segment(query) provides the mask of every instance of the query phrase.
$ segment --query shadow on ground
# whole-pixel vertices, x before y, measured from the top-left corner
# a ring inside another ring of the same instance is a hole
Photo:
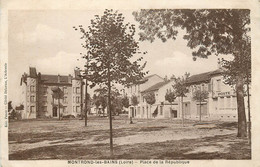
[[[249,145],[246,139],[240,139],[235,136],[235,134],[230,134],[228,135],[219,135],[211,137],[206,137],[198,139],[192,139],[174,140],[163,142],[150,143],[146,143],[130,145],[114,146],[114,155],[113,159],[172,159],[176,160],[181,159],[245,159],[251,159],[251,150]],[[20,151],[9,155],[9,159],[12,160],[55,159],[112,159],[109,156],[109,144],[95,144],[91,145],[71,144],[63,144],[59,145],[48,146]]]

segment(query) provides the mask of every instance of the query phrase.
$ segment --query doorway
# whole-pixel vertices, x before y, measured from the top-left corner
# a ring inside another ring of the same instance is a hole
[[[177,110],[171,110],[171,118],[177,118]]]
[[[57,117],[58,116],[57,111],[57,107],[53,107],[53,117]]]

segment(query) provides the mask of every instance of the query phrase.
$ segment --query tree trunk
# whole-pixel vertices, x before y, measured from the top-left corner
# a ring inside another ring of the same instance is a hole
[[[110,96],[111,92],[111,87],[110,83],[111,85],[110,81],[111,83],[110,78],[110,66],[108,69],[108,110],[109,114],[110,126],[110,155],[112,159],[113,155],[113,140],[112,125],[112,117],[111,104],[111,100]]]
[[[87,100],[88,96],[87,90],[88,84],[87,83],[87,79],[86,77],[85,90],[85,127],[87,127],[87,115],[88,105],[87,101],[88,103],[88,98]],[[86,71],[87,73],[87,70]]]
[[[199,105],[200,105],[199,118],[199,122],[201,122],[201,99]]]
[[[248,100],[247,98],[248,102],[248,133],[249,143],[251,146],[251,120],[250,116],[251,118],[250,107],[250,96],[249,87],[249,83],[247,83],[247,92]]]
[[[58,88],[58,107],[59,117],[59,121],[61,119],[60,116],[60,95],[59,86]]]
[[[237,137],[246,137],[247,135],[247,131],[246,116],[245,111],[244,98],[243,85],[244,87],[243,76],[241,74],[236,77],[236,90],[237,102],[238,122],[238,132]]]
[[[183,96],[181,96],[181,100],[182,108],[182,125],[184,128],[184,116],[183,103]]]
[[[251,120],[250,105],[250,99],[249,84],[249,76],[248,67],[247,70],[247,74],[246,72],[247,80],[247,96],[248,100],[247,98],[248,106],[248,135],[249,143],[251,146]]]

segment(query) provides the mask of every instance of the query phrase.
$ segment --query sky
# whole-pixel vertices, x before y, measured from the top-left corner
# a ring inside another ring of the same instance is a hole
[[[9,11],[8,20],[8,45],[9,83],[8,87],[9,91],[9,100],[13,101],[13,105],[19,105],[21,100],[17,93],[20,88],[20,78],[24,72],[28,73],[30,67],[36,67],[37,72],[41,72],[43,74],[65,75],[72,74],[75,67],[82,67],[84,64],[84,60],[80,58],[80,53],[84,51],[81,45],[80,33],[74,30],[73,26],[83,25],[86,29],[90,22],[90,20],[96,15],[101,15],[104,11],[90,10],[35,10],[14,10]],[[141,42],[140,40],[140,51],[147,51],[148,53],[143,56],[143,60],[148,62],[144,71],[149,71],[148,75],[153,74],[157,74],[164,78],[166,74],[169,78],[173,74],[176,76],[180,76],[189,71],[192,75],[217,69],[217,57],[213,55],[206,59],[198,58],[196,62],[192,60],[192,50],[187,47],[187,41],[183,40],[182,36],[185,32],[181,30],[176,40],[170,40],[164,43],[158,39],[151,43],[147,41]],[[131,10],[123,11],[119,10],[125,18],[125,21],[135,24],[138,32],[138,26],[140,24],[136,22]],[[136,38],[138,41],[138,34],[136,34]]]

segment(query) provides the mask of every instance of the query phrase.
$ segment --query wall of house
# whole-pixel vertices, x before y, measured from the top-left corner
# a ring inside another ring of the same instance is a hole
[[[143,115],[144,115],[142,111],[143,111],[142,108],[144,105],[146,108],[145,110],[146,114],[146,118],[147,116],[147,107],[149,108],[148,111],[148,117],[152,118],[151,117],[151,114],[149,110],[150,108],[151,107],[147,106],[145,101],[144,100],[142,94],[141,96],[141,92],[155,84],[163,81],[163,79],[157,75],[156,75],[149,77],[147,81],[145,83],[137,85],[133,85],[129,87],[127,93],[130,100],[130,105],[131,103],[131,97],[134,95],[136,95],[138,98],[139,103],[138,106],[134,107],[134,106],[129,107],[128,115],[129,117],[133,116],[131,114],[132,110],[136,113],[135,116],[135,117],[139,118],[143,118],[142,114]],[[140,111],[140,114],[137,114],[137,111]]]
[[[26,98],[27,104],[25,110],[25,114],[26,119],[31,119],[36,118],[36,114],[38,110],[38,106],[37,104],[38,100],[37,95],[37,90],[38,82],[37,78],[33,78],[29,77],[27,79],[26,93],[27,97]]]
[[[24,105],[24,109],[25,110],[21,111],[21,118],[23,119],[27,119],[27,111],[28,113],[27,108],[28,108],[27,105],[27,86],[24,82],[20,83],[22,84],[21,87],[20,91],[21,93],[21,104]]]
[[[72,115],[76,116],[81,114],[81,106],[80,108],[81,104],[81,81],[79,80],[73,79],[72,82]]]
[[[141,99],[142,99],[138,106],[134,107],[132,107],[130,111],[133,110],[135,114],[134,113],[134,117],[139,118],[164,118],[180,118],[181,114],[181,109],[180,111],[178,103],[178,99],[177,97],[175,101],[171,106],[170,103],[165,100],[165,95],[167,91],[171,89],[172,91],[172,86],[174,83],[174,81],[172,81],[158,89],[158,90],[153,91],[155,95],[156,102],[152,105],[148,104],[147,103],[144,97],[145,94],[141,94]],[[156,108],[157,110],[157,115],[155,112]]]
[[[202,118],[219,119],[237,119],[237,103],[236,94],[233,88],[230,86],[223,83],[223,78],[221,75],[217,75],[212,77],[209,83],[205,83],[193,84],[193,85],[189,86],[189,92],[185,98],[184,97],[184,102],[185,118],[198,119],[199,117],[199,107],[198,102],[194,101],[192,98],[193,94],[192,92],[197,88],[201,88],[203,84],[204,84],[204,89],[209,91],[209,98],[204,102],[202,104],[202,110],[206,110],[206,115],[204,111],[202,117]],[[247,115],[247,96],[245,96],[245,101],[246,113]]]

